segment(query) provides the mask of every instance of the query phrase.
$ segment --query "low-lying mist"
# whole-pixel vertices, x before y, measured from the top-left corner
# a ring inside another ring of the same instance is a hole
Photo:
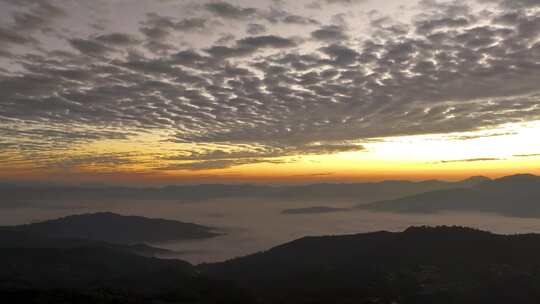
[[[158,200],[154,201],[126,201],[74,202],[61,205],[49,204],[45,202],[22,208],[3,208],[0,217],[0,225],[14,225],[55,218],[67,215],[103,211],[109,211],[127,215],[140,215],[149,217],[181,220],[214,227],[227,234],[218,237],[202,240],[161,243],[153,245],[174,250],[179,253],[175,257],[194,263],[220,261],[260,251],[304,236],[348,234],[382,230],[393,231],[400,231],[410,226],[425,225],[456,225],[472,227],[504,234],[540,232],[540,220],[532,218],[516,218],[484,213],[447,213],[425,214],[403,214],[352,209],[348,209],[354,204],[348,200],[327,202],[324,206],[339,208],[335,212],[283,214],[283,210],[316,207],[321,206],[321,202],[266,200],[241,198],[243,199],[217,199],[193,202],[183,202]]]

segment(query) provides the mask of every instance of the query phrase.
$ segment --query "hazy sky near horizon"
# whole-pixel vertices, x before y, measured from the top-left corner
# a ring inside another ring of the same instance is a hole
[[[397,178],[460,178],[471,175],[497,176],[521,172],[540,173],[540,0],[395,0],[387,1],[365,0],[246,1],[133,0],[0,0],[0,180],[141,183],[268,181],[351,180]]]

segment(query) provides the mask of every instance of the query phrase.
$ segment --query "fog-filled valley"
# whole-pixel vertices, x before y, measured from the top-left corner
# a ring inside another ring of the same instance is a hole
[[[112,212],[124,215],[137,215],[152,218],[162,218],[194,223],[211,227],[221,234],[216,237],[149,243],[154,246],[173,250],[175,254],[167,254],[167,258],[179,258],[196,264],[204,262],[216,262],[265,250],[277,245],[306,236],[346,234],[379,231],[401,231],[411,226],[421,226],[456,225],[476,228],[502,234],[528,233],[540,232],[540,220],[532,217],[514,217],[502,215],[491,212],[448,210],[433,212],[400,212],[369,210],[358,206],[366,206],[381,197],[377,194],[373,198],[373,189],[370,194],[364,191],[364,196],[353,197],[342,192],[326,193],[320,197],[282,197],[265,194],[268,198],[261,195],[237,193],[226,198],[186,198],[181,195],[175,200],[168,198],[144,199],[106,198],[95,200],[75,195],[57,200],[33,198],[30,203],[19,206],[4,205],[0,214],[0,225],[18,225],[47,220],[69,215],[99,212]],[[402,182],[416,189],[401,189],[405,195],[417,192],[458,187],[457,189],[474,189],[481,183],[492,182],[478,178],[466,182],[446,183],[433,181],[416,183]],[[363,184],[349,184],[348,189],[356,189],[394,186],[399,182],[372,183],[368,188]],[[395,192],[387,198],[398,198],[400,193]],[[534,183],[524,185],[530,187],[530,194],[535,188]],[[363,191],[355,190],[360,196]],[[535,183],[539,180],[531,176]],[[426,183],[431,185],[425,190]]]
[[[0,193],[10,201],[2,205],[0,216],[0,294],[11,303],[234,303],[238,304],[303,303],[444,303],[537,303],[540,299],[540,221],[536,204],[540,196],[540,176],[522,174],[493,179],[477,177],[455,182],[430,180],[418,182],[399,181],[341,184],[284,185],[191,185],[144,188],[85,186],[0,185]]]

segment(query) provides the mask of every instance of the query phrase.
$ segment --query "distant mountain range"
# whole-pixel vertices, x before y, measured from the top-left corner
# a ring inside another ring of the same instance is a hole
[[[304,214],[312,214],[327,213],[340,212],[347,211],[350,209],[343,208],[339,208],[320,206],[314,206],[316,207],[296,208],[290,209],[286,209],[281,212],[283,214],[295,215]]]
[[[214,228],[190,223],[186,223],[178,221],[161,219],[154,219],[137,216],[125,216],[112,213],[105,212],[101,213],[74,215],[52,220],[24,225],[4,227],[0,227],[0,229],[16,232],[23,232],[31,235],[52,238],[64,238],[81,239],[121,244],[147,243],[191,239],[201,239],[213,237],[220,235]]]
[[[356,207],[377,211],[386,211],[412,213],[429,213],[441,211],[473,211],[497,213],[502,215],[524,217],[540,217],[540,176],[521,174],[501,178],[493,180],[486,180],[471,187],[465,187],[431,191],[407,196],[397,199],[378,201],[367,205],[361,204]]]
[[[404,181],[388,181],[367,183],[294,185],[284,186],[256,185],[222,185],[218,184],[173,186],[158,188],[96,187],[77,187],[14,185],[0,185],[0,196],[4,199],[0,203],[0,208],[35,207],[47,207],[49,203],[80,201],[135,200],[154,200],[201,201],[219,198],[245,198],[266,200],[289,201],[297,200],[302,201],[331,203],[337,200],[345,200],[359,203],[353,208],[371,210],[410,213],[430,213],[442,211],[467,211],[490,212],[509,216],[528,217],[540,217],[540,177],[528,174],[520,174],[492,180],[486,177],[478,176],[455,182],[431,180],[418,182]],[[332,205],[326,206],[322,204],[315,207],[288,209],[283,210],[282,214],[312,214],[345,211]]]
[[[0,250],[0,297],[7,303],[236,303],[282,303],[286,304],[329,303],[389,303],[412,304],[433,303],[442,304],[505,303],[540,304],[540,235],[535,234],[506,236],[460,227],[412,227],[401,233],[379,232],[338,236],[307,237],[255,254],[225,262],[194,266],[180,260],[165,260],[144,257],[111,248],[88,246],[64,248],[4,248]]]
[[[240,185],[212,184],[173,186],[157,188],[105,187],[88,187],[66,186],[0,184],[0,195],[3,199],[0,208],[32,206],[39,207],[39,202],[46,201],[56,202],[77,200],[82,201],[127,200],[163,200],[194,201],[221,198],[252,198],[286,200],[306,200],[323,202],[335,199],[360,200],[367,202],[377,200],[395,199],[404,196],[430,191],[473,186],[488,179],[483,177],[475,177],[463,181],[453,182],[430,180],[417,182],[407,181],[390,181],[359,183],[327,183],[303,185],[289,185],[279,186],[246,184]]]

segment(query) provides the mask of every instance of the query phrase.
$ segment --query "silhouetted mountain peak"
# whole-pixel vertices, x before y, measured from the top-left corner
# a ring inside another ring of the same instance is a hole
[[[515,175],[507,176],[496,179],[489,182],[485,182],[479,185],[489,191],[498,193],[501,192],[506,192],[518,194],[521,193],[533,191],[538,191],[540,184],[540,177],[532,174],[517,174]]]
[[[460,182],[460,183],[465,184],[476,185],[487,181],[491,181],[491,179],[487,177],[483,176],[474,176],[470,177],[461,181]]]

